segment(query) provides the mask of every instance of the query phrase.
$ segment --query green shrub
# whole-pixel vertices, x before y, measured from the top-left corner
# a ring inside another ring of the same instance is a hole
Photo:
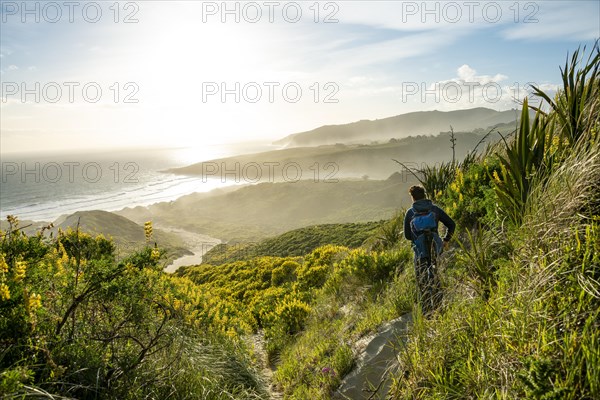
[[[255,398],[262,394],[260,386],[250,373],[242,380],[231,378],[237,374],[224,375],[226,368],[199,360],[192,360],[193,353],[184,351],[183,344],[195,340],[209,339],[223,349],[220,354],[245,366],[244,352],[235,350],[233,343],[238,340],[222,313],[226,307],[210,307],[210,295],[188,280],[164,274],[159,263],[161,251],[148,247],[120,262],[116,262],[112,243],[102,237],[92,237],[78,231],[61,232],[55,238],[45,238],[41,235],[27,237],[15,228],[18,222],[12,217],[9,232],[0,232],[0,369],[0,394],[3,398],[35,396],[106,399],[133,399],[156,396],[161,393],[172,398],[186,398],[193,379],[195,389],[211,391],[215,398],[229,398],[227,393],[240,393],[240,398]],[[178,380],[183,365],[195,365],[197,373],[189,374],[187,380]],[[207,332],[204,337],[198,335],[199,331]]]
[[[347,268],[350,273],[354,274],[364,281],[375,283],[387,279],[395,272],[402,267],[412,258],[408,250],[404,248],[397,250],[389,251],[381,253],[362,249],[358,249],[352,250],[342,262],[341,269]]]

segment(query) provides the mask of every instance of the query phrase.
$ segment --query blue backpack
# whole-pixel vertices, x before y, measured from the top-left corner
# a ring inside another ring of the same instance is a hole
[[[427,258],[431,258],[430,251],[433,245],[438,256],[442,252],[443,246],[442,241],[437,231],[438,223],[438,218],[435,212],[431,210],[423,212],[418,212],[413,208],[414,215],[410,223],[412,231],[416,236],[413,242],[413,246],[417,259]]]

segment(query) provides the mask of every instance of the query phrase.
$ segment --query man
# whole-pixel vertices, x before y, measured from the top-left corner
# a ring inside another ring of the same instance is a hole
[[[415,269],[419,291],[422,301],[422,307],[426,313],[430,312],[440,300],[437,280],[435,269],[434,260],[447,246],[455,230],[456,224],[443,210],[426,198],[425,189],[421,186],[411,186],[409,192],[413,201],[412,207],[407,211],[404,220],[404,237],[412,242],[415,255]],[[443,240],[438,234],[438,222],[442,222],[447,228]]]

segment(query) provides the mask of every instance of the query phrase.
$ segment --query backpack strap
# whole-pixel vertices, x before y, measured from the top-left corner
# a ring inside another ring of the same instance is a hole
[[[437,212],[435,212],[433,204],[429,209],[425,211],[419,212],[414,209],[414,207],[411,207],[413,214],[411,218],[411,219],[418,215],[425,215],[431,212],[435,215],[436,222],[440,223],[439,222],[439,216]]]

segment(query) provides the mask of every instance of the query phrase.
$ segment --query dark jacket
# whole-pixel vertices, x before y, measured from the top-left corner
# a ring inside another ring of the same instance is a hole
[[[416,237],[416,233],[412,231],[410,224],[415,213],[415,211],[420,212],[424,212],[432,210],[437,216],[437,220],[443,223],[447,229],[445,236],[443,238],[444,241],[449,241],[454,233],[456,225],[454,221],[440,208],[437,205],[433,204],[431,200],[427,199],[424,199],[415,201],[410,209],[406,212],[404,220],[404,233],[407,240],[413,241]]]

